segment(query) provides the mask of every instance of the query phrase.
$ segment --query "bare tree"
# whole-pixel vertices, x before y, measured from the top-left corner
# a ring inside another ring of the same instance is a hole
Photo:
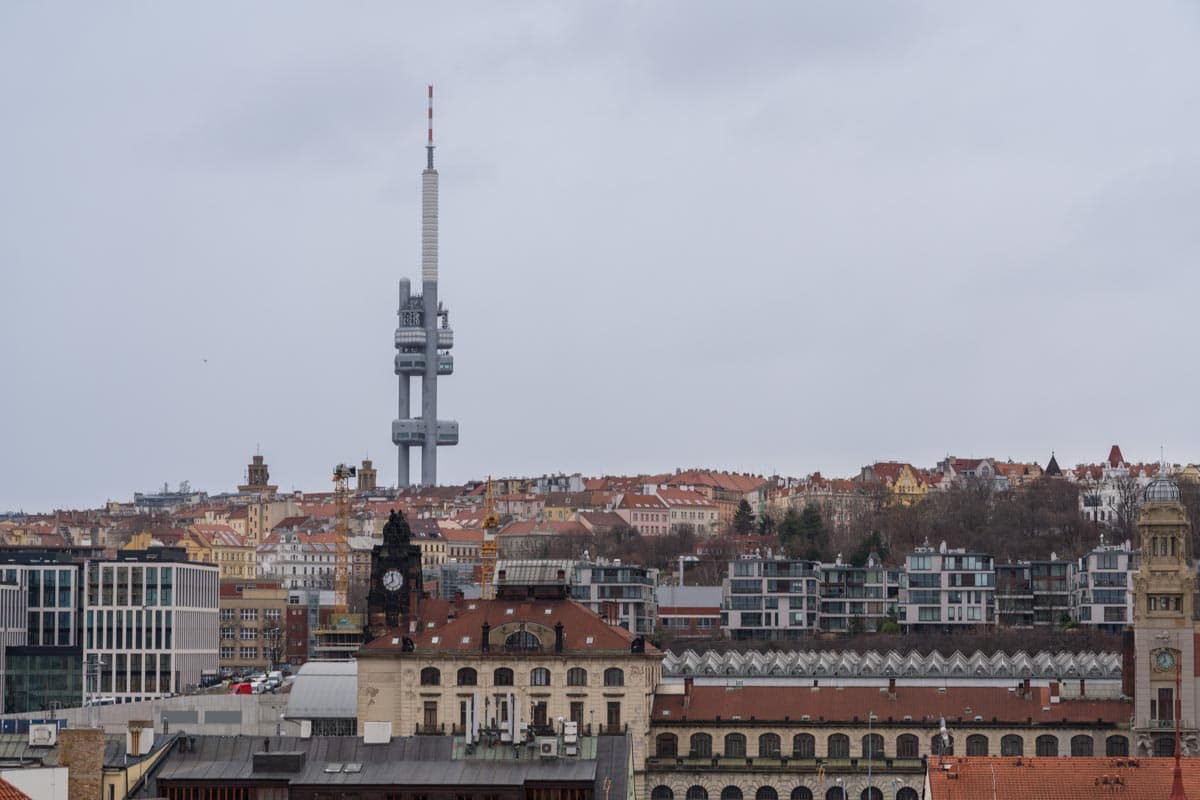
[[[1136,478],[1130,474],[1115,478],[1112,482],[1113,489],[1116,496],[1112,527],[1120,539],[1133,539],[1141,501],[1142,490]]]

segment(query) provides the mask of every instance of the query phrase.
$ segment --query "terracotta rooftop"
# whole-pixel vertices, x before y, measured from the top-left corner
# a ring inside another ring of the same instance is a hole
[[[1111,700],[1073,701],[1051,704],[1048,687],[1035,688],[1028,697],[1021,697],[1004,687],[948,687],[898,686],[894,698],[875,686],[851,686],[842,689],[829,685],[782,690],[775,686],[752,686],[731,690],[724,686],[693,685],[690,702],[686,703],[684,694],[656,696],[653,717],[655,721],[706,720],[741,718],[773,721],[800,720],[806,713],[812,720],[849,721],[856,716],[865,721],[870,709],[884,722],[890,719],[899,722],[909,715],[915,725],[924,722],[935,724],[943,715],[951,728],[960,719],[965,723],[973,723],[976,715],[990,723],[993,719],[1003,722],[1061,725],[1064,719],[1080,723],[1126,724],[1132,712],[1131,702]]]
[[[33,800],[30,796],[14,786],[10,783],[2,778],[0,778],[0,800]]]
[[[566,599],[512,601],[508,600],[462,600],[455,602],[445,600],[427,599],[422,601],[417,632],[406,634],[399,630],[381,636],[364,647],[365,651],[400,652],[404,635],[413,640],[417,652],[471,651],[479,653],[483,622],[488,622],[492,627],[514,622],[536,623],[552,629],[560,621],[564,627],[565,651],[583,653],[607,651],[628,652],[635,635],[624,628],[606,623],[598,615],[574,600]],[[646,653],[661,656],[661,652],[647,642]],[[553,639],[544,643],[544,652],[553,648]]]
[[[993,798],[997,800],[1091,800],[1113,796],[1140,800],[1167,799],[1171,791],[1174,766],[1174,758],[1046,757],[952,757],[943,762],[950,769],[938,769],[931,761],[929,772],[930,800],[949,800],[953,798]],[[1183,758],[1182,762],[1183,784],[1188,797],[1200,799],[1200,759]]]

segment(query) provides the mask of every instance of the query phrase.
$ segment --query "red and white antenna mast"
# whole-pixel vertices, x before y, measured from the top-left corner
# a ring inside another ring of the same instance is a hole
[[[434,169],[433,154],[434,147],[433,136],[433,85],[428,85],[428,106],[427,117],[428,121],[427,144],[427,169]]]

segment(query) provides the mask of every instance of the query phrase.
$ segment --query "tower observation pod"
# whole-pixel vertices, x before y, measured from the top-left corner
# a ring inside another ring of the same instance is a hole
[[[420,294],[413,294],[410,281],[404,278],[399,281],[398,326],[393,340],[396,351],[394,369],[398,379],[398,416],[392,423],[392,441],[398,448],[398,489],[410,486],[410,448],[420,446],[422,457],[420,484],[427,486],[437,485],[437,447],[458,444],[458,422],[437,419],[437,384],[439,376],[453,374],[453,358],[449,351],[453,346],[453,332],[449,324],[449,312],[438,301],[438,171],[434,168],[433,117],[432,104],[433,90],[431,85],[428,89],[428,127],[425,168],[422,173],[422,230],[421,245],[422,285]],[[420,416],[412,417],[411,385],[413,377],[421,380]]]

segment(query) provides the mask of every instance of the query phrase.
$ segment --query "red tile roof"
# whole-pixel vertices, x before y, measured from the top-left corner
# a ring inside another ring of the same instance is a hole
[[[1093,800],[1112,796],[1139,800],[1155,798],[1167,799],[1171,790],[1174,767],[1174,758],[1026,757],[953,757],[944,762],[950,769],[939,769],[931,761],[929,772],[930,800],[947,800],[963,798],[994,798],[998,800]],[[1188,797],[1200,799],[1200,759],[1183,758],[1182,762],[1183,784]]]
[[[365,651],[400,652],[404,635],[413,640],[417,652],[468,651],[479,653],[483,622],[487,622],[493,627],[514,622],[536,623],[552,629],[559,621],[563,624],[565,651],[581,653],[608,651],[628,652],[635,635],[626,629],[606,623],[598,615],[574,600],[560,599],[537,601],[482,600],[453,602],[445,600],[427,599],[422,601],[417,632],[406,634],[399,630],[381,636],[364,647]],[[662,654],[647,642],[646,654]],[[542,644],[546,650],[553,649],[552,640]],[[452,605],[456,616],[449,618]]]
[[[655,495],[630,494],[624,494],[618,506],[621,509],[647,509],[659,511],[665,511],[668,505]]]
[[[673,488],[663,488],[656,491],[657,495],[669,506],[680,506],[716,508],[716,504],[706,496],[696,491]]]
[[[839,689],[833,686],[821,686],[817,692],[805,687],[784,691],[772,686],[748,686],[737,690],[705,685],[693,687],[690,702],[685,706],[683,694],[656,696],[653,719],[658,720],[714,720],[718,717],[727,720],[736,715],[745,720],[752,716],[759,720],[798,720],[807,713],[813,720],[848,721],[856,717],[865,720],[870,709],[883,720],[900,720],[909,715],[916,724],[923,722],[935,723],[944,716],[949,725],[960,719],[969,722],[977,715],[990,723],[993,719],[1024,725],[1032,718],[1033,724],[1061,725],[1063,720],[1094,724],[1098,719],[1109,724],[1127,723],[1132,711],[1131,702],[1115,700],[1069,701],[1051,704],[1048,688],[1035,689],[1030,696],[1022,698],[1002,687],[953,687],[941,690],[937,687],[899,686],[893,699],[882,693],[877,686],[856,686]]]
[[[670,476],[667,482],[672,486],[687,485],[703,486],[744,493],[748,493],[757,489],[768,481],[761,476],[706,470],[688,470]]]
[[[0,778],[0,800],[32,800],[31,797],[4,779]]]
[[[1114,444],[1111,448],[1107,461],[1110,467],[1116,467],[1125,461],[1118,445]]]

